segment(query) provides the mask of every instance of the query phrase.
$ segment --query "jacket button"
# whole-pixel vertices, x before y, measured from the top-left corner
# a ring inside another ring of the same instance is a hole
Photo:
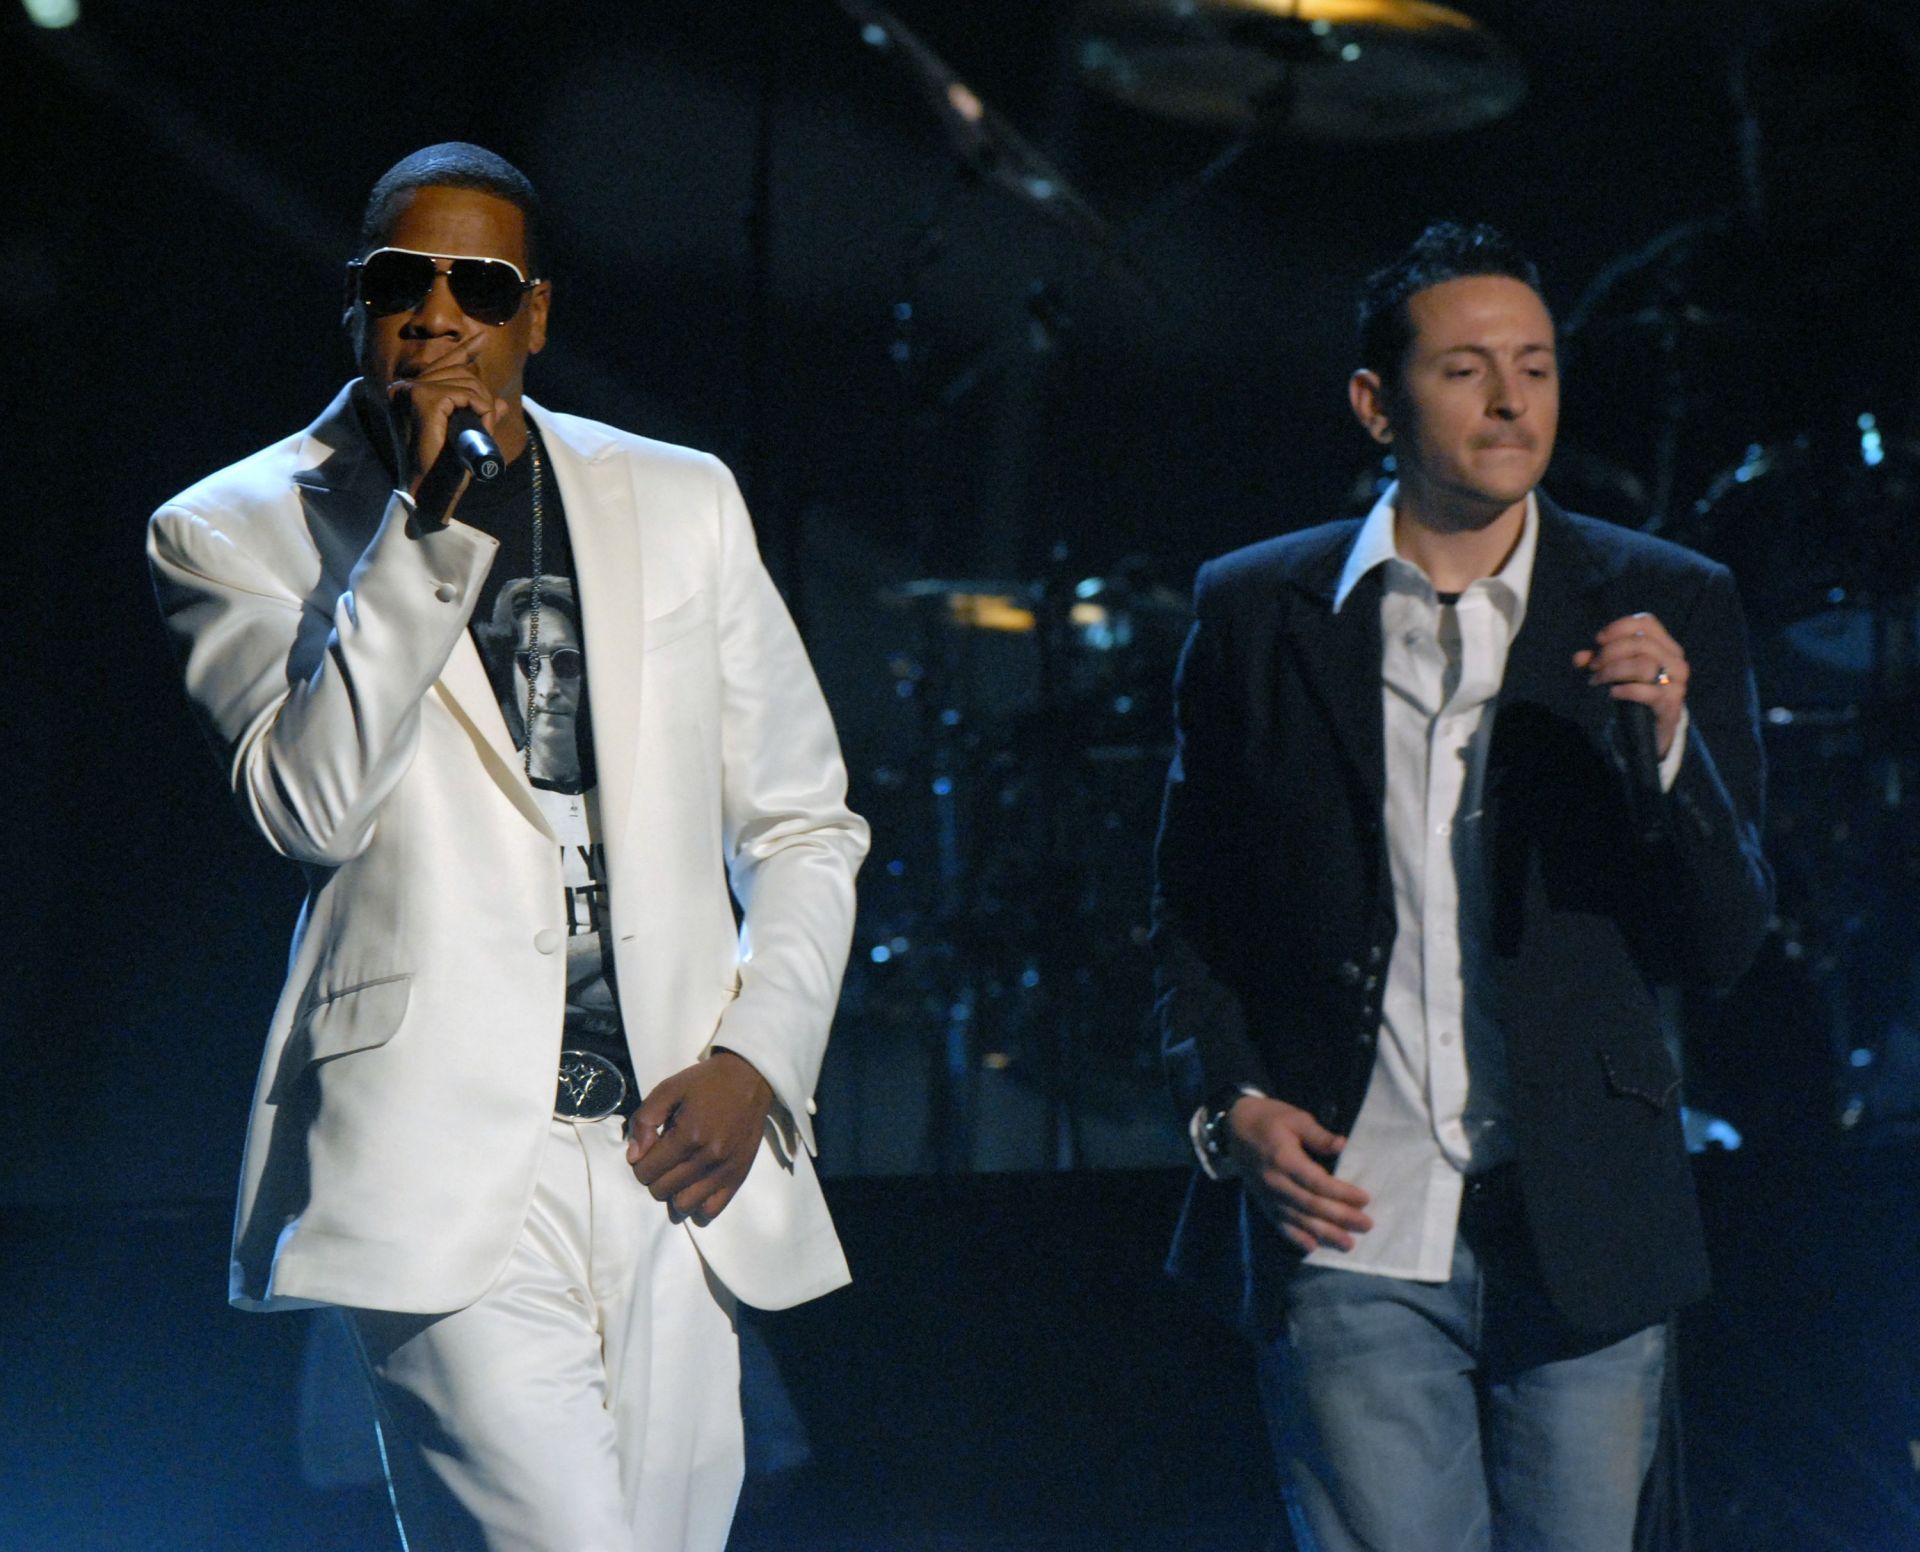
[[[1356,1036],[1356,1042],[1359,1047],[1366,1048],[1374,1044],[1377,1035],[1372,1025],[1362,1027]]]
[[[453,603],[458,595],[455,587],[451,583],[442,582],[434,588],[434,598],[443,603]]]
[[[562,941],[562,934],[556,929],[550,927],[541,929],[534,937],[534,946],[541,955],[551,955],[557,951]]]
[[[1348,960],[1341,963],[1336,972],[1337,977],[1341,983],[1350,986],[1359,984],[1361,977],[1360,967],[1353,960]]]
[[[1380,945],[1376,944],[1369,948],[1368,955],[1368,961],[1370,965],[1377,966],[1381,963],[1384,957],[1384,951]]]

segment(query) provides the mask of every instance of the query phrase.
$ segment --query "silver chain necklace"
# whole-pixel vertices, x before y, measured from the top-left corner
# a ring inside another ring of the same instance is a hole
[[[528,431],[528,450],[531,460],[532,524],[532,578],[529,599],[527,657],[527,691],[523,753],[523,769],[530,782],[536,690],[540,667],[539,638],[541,587],[543,572],[543,471],[537,436],[529,422]]]

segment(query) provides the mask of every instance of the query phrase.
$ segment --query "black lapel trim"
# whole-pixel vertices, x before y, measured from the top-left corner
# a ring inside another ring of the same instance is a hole
[[[1537,702],[1588,726],[1605,718],[1606,700],[1591,690],[1572,662],[1574,653],[1593,644],[1593,635],[1607,621],[1599,617],[1593,597],[1607,579],[1608,561],[1568,515],[1543,494],[1539,496],[1539,533],[1525,619],[1511,646],[1498,700],[1500,706],[1522,701]]]
[[[1380,615],[1383,586],[1381,568],[1376,567],[1360,580],[1337,614],[1332,606],[1338,581],[1361,527],[1356,524],[1344,543],[1330,544],[1324,553],[1311,559],[1291,585],[1295,595],[1286,612],[1286,648],[1297,656],[1306,691],[1318,700],[1341,752],[1377,812],[1384,797],[1385,765],[1381,682],[1383,650]]]

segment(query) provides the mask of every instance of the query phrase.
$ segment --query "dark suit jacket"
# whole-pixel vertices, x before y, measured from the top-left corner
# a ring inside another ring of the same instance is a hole
[[[1678,1080],[1656,1017],[1657,983],[1730,984],[1750,962],[1771,912],[1772,878],[1759,846],[1764,767],[1742,615],[1727,569],[1675,545],[1561,511],[1542,495],[1538,547],[1525,620],[1511,647],[1489,749],[1483,821],[1495,903],[1486,979],[1508,1047],[1521,1192],[1548,1290],[1570,1323],[1595,1332],[1624,1332],[1661,1318],[1708,1287],[1701,1231],[1678,1113]],[[1332,596],[1359,524],[1347,520],[1261,543],[1207,563],[1196,582],[1196,618],[1177,673],[1177,739],[1156,851],[1153,939],[1159,1028],[1169,1077],[1183,1115],[1245,1083],[1305,1108],[1339,1134],[1351,1129],[1371,1076],[1396,916],[1383,828],[1382,581],[1377,567],[1334,614]],[[1603,624],[1639,610],[1654,613],[1685,648],[1690,666],[1688,747],[1653,840],[1634,819],[1612,701],[1570,663]],[[1274,1328],[1277,1295],[1298,1257],[1235,1186],[1196,1175],[1169,1263],[1256,1331]]]

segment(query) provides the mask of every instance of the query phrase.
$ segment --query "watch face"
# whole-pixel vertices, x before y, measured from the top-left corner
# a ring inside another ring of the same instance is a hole
[[[581,1121],[599,1120],[620,1112],[628,1092],[627,1080],[616,1065],[594,1052],[571,1050],[561,1052],[554,1113],[562,1119]]]

